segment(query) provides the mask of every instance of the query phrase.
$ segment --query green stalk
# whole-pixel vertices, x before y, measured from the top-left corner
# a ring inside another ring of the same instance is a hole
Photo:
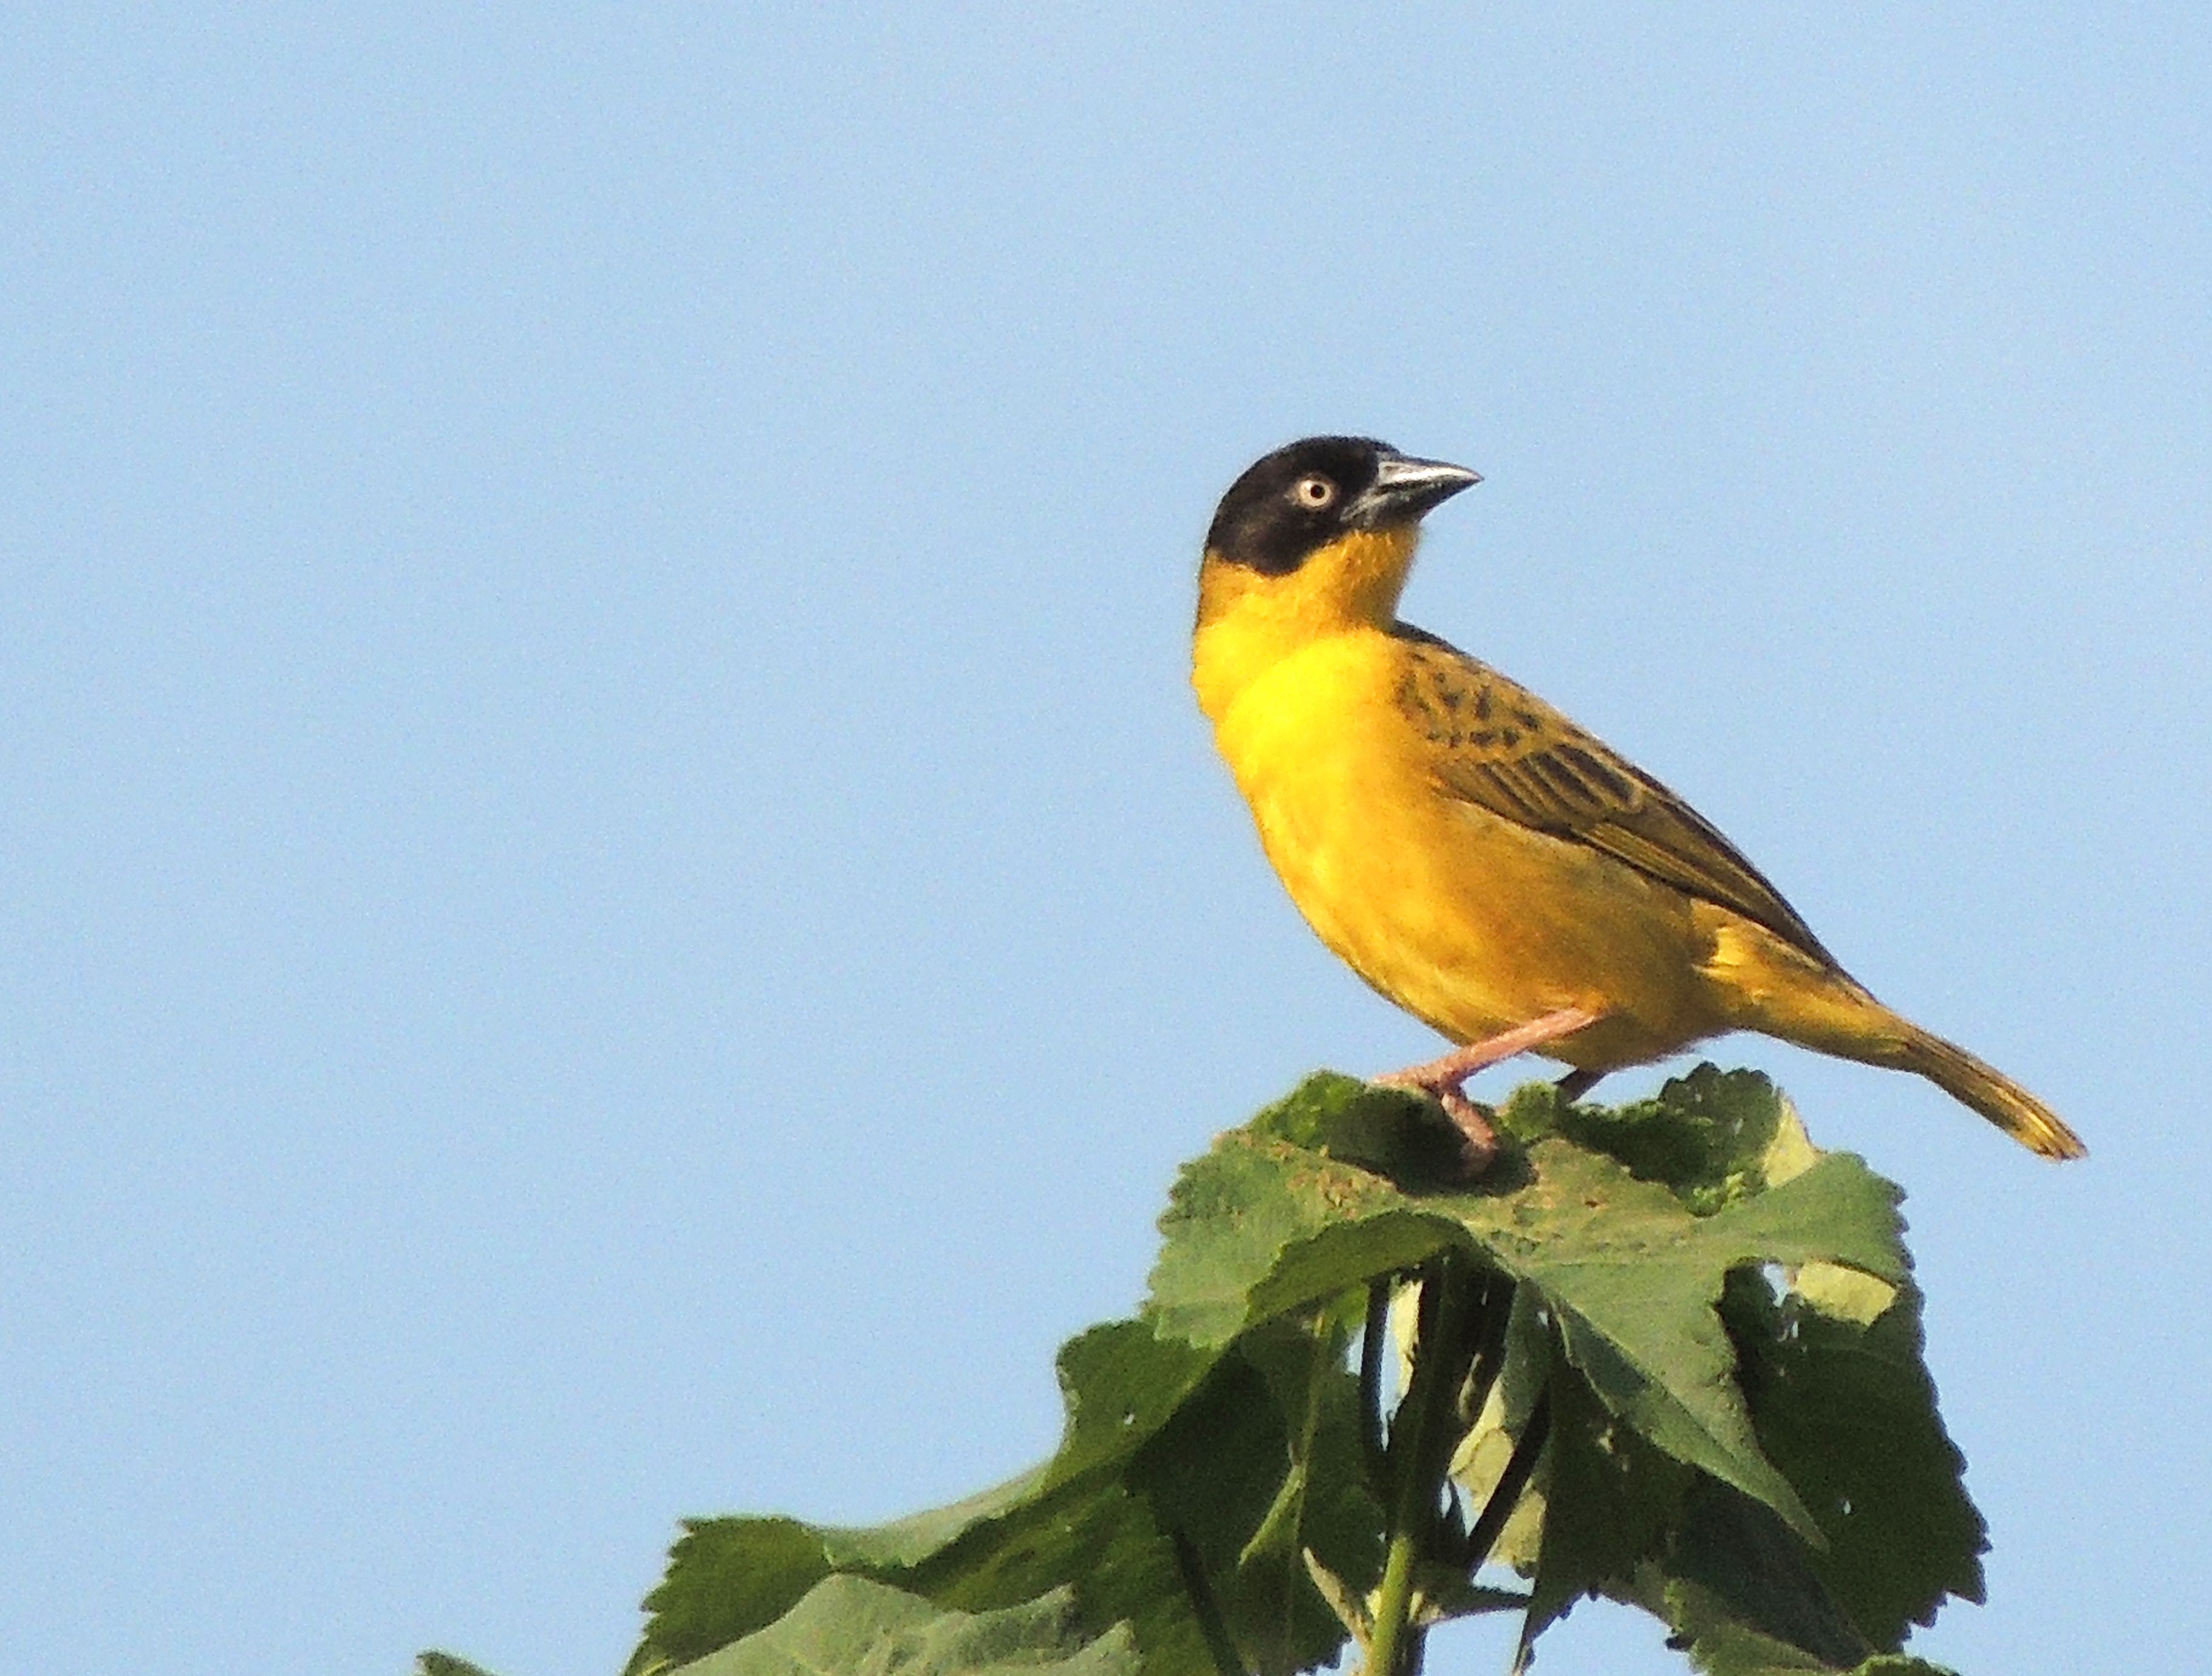
[[[1426,1265],[1419,1332],[1409,1387],[1393,1425],[1389,1454],[1395,1477],[1389,1541],[1364,1676],[1401,1676],[1412,1667],[1421,1632],[1411,1624],[1415,1567],[1434,1521],[1449,1456],[1435,1441],[1471,1356],[1465,1313],[1471,1300],[1465,1262],[1449,1252]]]
[[[1412,1532],[1399,1531],[1392,1537],[1380,1590],[1368,1665],[1363,1676],[1394,1676],[1398,1668],[1401,1641],[1409,1625],[1412,1599],[1412,1581],[1417,1544]]]
[[[1471,1573],[1480,1567],[1487,1559],[1533,1476],[1550,1433],[1550,1397],[1548,1390],[1538,1398],[1507,1464],[1474,1525],[1468,1530],[1462,1551],[1454,1558]]]
[[[1244,1667],[1205,1574],[1202,1560],[1191,1539],[1178,1527],[1169,1533],[1187,1596],[1218,1676],[1245,1676]]]
[[[1385,1434],[1381,1399],[1382,1362],[1388,1350],[1386,1341],[1392,1279],[1382,1277],[1370,1283],[1363,1334],[1359,1377],[1362,1452],[1370,1479],[1379,1497],[1387,1493]]]

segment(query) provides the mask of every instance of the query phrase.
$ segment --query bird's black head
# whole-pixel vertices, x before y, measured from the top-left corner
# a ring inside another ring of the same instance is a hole
[[[1261,458],[1236,480],[1220,502],[1206,541],[1209,554],[1270,576],[1292,573],[1316,551],[1352,532],[1413,524],[1444,499],[1480,480],[1478,474],[1462,466],[1409,457],[1374,439],[1324,436],[1297,442]]]

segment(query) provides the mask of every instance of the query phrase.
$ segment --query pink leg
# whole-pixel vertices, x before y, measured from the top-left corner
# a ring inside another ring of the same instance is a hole
[[[1462,1093],[1463,1082],[1479,1070],[1574,1033],[1596,1021],[1600,1015],[1576,1006],[1548,1013],[1519,1027],[1462,1046],[1437,1060],[1372,1079],[1377,1085],[1412,1089],[1435,1097],[1464,1134],[1469,1149],[1468,1176],[1480,1175],[1495,1156],[1497,1138],[1486,1118]]]

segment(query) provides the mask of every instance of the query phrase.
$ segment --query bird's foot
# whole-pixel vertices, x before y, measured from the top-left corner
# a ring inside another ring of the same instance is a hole
[[[1463,1094],[1464,1081],[1485,1068],[1576,1032],[1596,1021],[1600,1015],[1580,1007],[1557,1009],[1515,1029],[1465,1045],[1436,1060],[1373,1079],[1375,1084],[1412,1090],[1434,1097],[1461,1131],[1466,1144],[1465,1178],[1472,1179],[1484,1173],[1497,1155],[1498,1138],[1486,1114]]]
[[[1554,1085],[1562,1103],[1571,1104],[1581,1100],[1607,1073],[1591,1069],[1577,1069],[1558,1079]]]

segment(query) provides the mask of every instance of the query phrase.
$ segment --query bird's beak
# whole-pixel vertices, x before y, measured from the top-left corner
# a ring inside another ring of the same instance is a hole
[[[1444,462],[1388,454],[1382,458],[1374,484],[1352,501],[1346,510],[1346,522],[1366,528],[1415,521],[1449,497],[1481,481],[1480,474],[1468,468]]]

